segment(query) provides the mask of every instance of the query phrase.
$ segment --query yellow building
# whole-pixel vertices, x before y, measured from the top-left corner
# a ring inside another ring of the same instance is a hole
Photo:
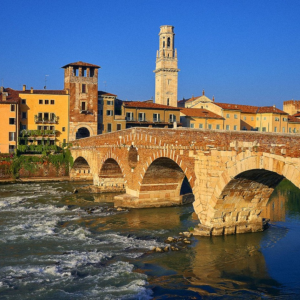
[[[0,153],[14,153],[17,147],[18,135],[19,130],[18,126],[19,122],[19,99],[18,94],[13,90],[9,88],[5,89],[1,86],[0,95],[0,109],[1,113],[0,124]]]
[[[23,91],[19,91],[19,97],[21,98],[20,109],[20,131],[25,130],[29,132],[28,141],[34,144],[42,145],[47,143],[51,145],[56,145],[60,146],[69,141],[69,96],[65,90],[35,90],[32,88],[27,91],[25,84],[23,87]]]
[[[122,115],[125,116],[126,122],[126,128],[135,127],[149,127],[172,128],[176,122],[175,126],[180,125],[180,108],[176,107],[159,104],[154,103],[151,101],[129,101],[123,102],[122,109]]]
[[[222,117],[216,114],[205,109],[193,108],[181,108],[181,117],[180,117],[183,127],[206,129],[223,130],[224,128],[224,123],[225,119]]]

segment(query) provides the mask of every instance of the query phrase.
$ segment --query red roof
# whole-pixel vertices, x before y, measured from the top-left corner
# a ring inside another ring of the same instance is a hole
[[[260,107],[258,108],[257,113],[274,113],[287,115],[289,114],[273,106],[263,106],[265,107]]]
[[[293,123],[300,123],[300,118],[299,120],[296,116],[295,118],[295,115],[291,116],[292,115],[288,115],[288,122]]]
[[[69,66],[79,66],[90,67],[101,68],[100,66],[88,63],[83,62],[81,61],[77,61],[79,62],[70,63],[62,67],[63,68],[65,68]]]
[[[183,108],[182,107],[181,112],[187,116],[192,117],[210,118],[211,119],[224,119],[224,118],[212,112],[205,109],[191,108]]]
[[[294,117],[298,117],[296,118],[300,117],[300,112],[295,113],[297,114],[291,115]]]
[[[214,102],[214,104],[226,110],[241,110],[238,106],[240,105],[232,104],[224,103],[220,103]]]
[[[98,91],[98,95],[101,96],[115,96],[116,98],[117,95],[109,93],[102,91]]]
[[[10,88],[6,88],[2,91],[8,94],[6,97],[6,101],[2,101],[2,94],[0,91],[0,103],[3,104],[7,103],[11,104],[12,103],[16,104],[18,103],[20,99],[18,91],[16,91]]]
[[[174,110],[180,110],[181,108],[164,105],[154,103],[150,102],[143,101],[124,101],[123,103],[124,107],[142,108],[157,109]]]
[[[34,90],[33,88],[33,92],[32,94],[43,94],[60,95],[67,95],[66,91],[64,90]],[[31,91],[32,90],[27,90],[23,91],[18,91],[19,94],[31,94]]]

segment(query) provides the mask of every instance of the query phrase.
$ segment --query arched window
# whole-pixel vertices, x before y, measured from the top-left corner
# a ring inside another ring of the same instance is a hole
[[[167,98],[167,104],[169,107],[169,98]]]
[[[168,37],[167,42],[167,46],[169,49],[170,45],[170,37]]]
[[[165,41],[163,41],[163,48],[165,48]]]

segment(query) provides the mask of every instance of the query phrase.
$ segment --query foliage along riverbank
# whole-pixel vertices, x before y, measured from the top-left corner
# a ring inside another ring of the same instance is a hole
[[[0,179],[17,179],[21,178],[44,177],[54,177],[69,176],[69,170],[73,165],[73,159],[69,150],[65,149],[58,153],[54,153],[44,152],[41,154],[7,154],[0,154]]]

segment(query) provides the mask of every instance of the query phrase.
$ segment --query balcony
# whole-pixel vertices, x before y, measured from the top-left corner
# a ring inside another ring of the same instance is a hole
[[[80,110],[80,114],[87,114],[85,115],[89,114],[93,115],[93,111],[85,110]]]
[[[52,118],[44,118],[40,117],[37,115],[35,115],[34,118],[35,124],[57,124],[59,120],[59,118],[60,117],[56,116]]]

